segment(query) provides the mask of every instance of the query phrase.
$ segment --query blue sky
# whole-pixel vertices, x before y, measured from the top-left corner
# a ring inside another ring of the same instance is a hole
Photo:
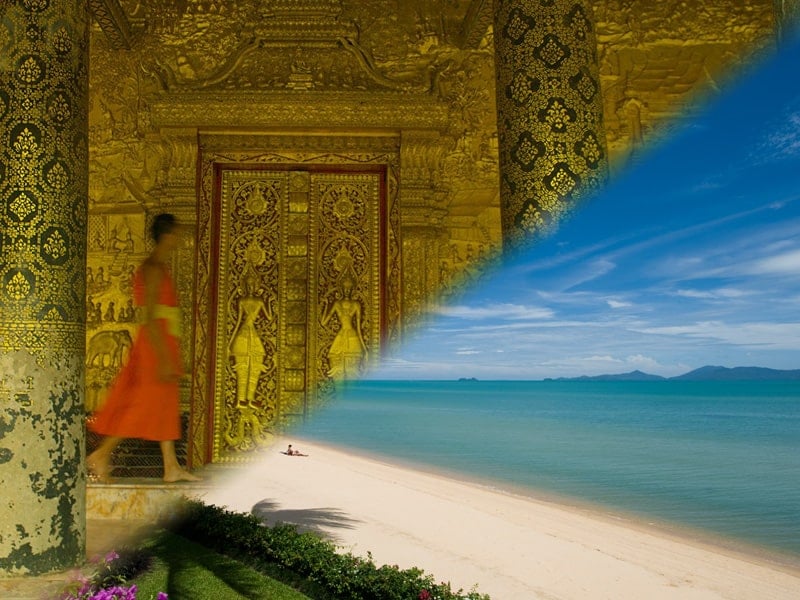
[[[751,71],[710,102],[669,141],[650,151],[638,166],[615,178],[600,195],[583,203],[555,234],[533,245],[520,256],[497,269],[453,304],[441,306],[435,318],[369,375],[370,379],[445,379],[474,376],[483,379],[528,379],[627,372],[636,369],[665,376],[677,375],[704,365],[757,366],[785,369],[800,367],[800,46],[795,43]]]

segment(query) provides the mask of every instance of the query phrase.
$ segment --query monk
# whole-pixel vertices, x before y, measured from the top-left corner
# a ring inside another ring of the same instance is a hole
[[[87,464],[91,474],[101,481],[110,481],[111,457],[114,450],[123,439],[132,438],[159,441],[164,465],[164,482],[195,481],[201,479],[183,469],[178,462],[175,451],[175,441],[181,437],[179,406],[179,379],[183,372],[179,345],[180,317],[175,288],[168,267],[169,259],[179,243],[179,226],[174,215],[163,213],[154,217],[151,232],[155,247],[134,275],[133,290],[135,304],[143,308],[144,318],[131,348],[129,359],[116,378],[102,407],[88,422],[88,428],[105,437],[95,451],[87,457]]]

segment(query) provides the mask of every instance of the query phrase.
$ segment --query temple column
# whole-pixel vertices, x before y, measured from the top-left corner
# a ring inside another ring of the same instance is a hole
[[[12,0],[4,2],[0,22],[0,255],[0,453],[0,484],[4,500],[0,504],[0,576],[31,575],[63,569],[85,561],[84,378],[85,336],[85,288],[88,157],[88,7],[82,0]]]
[[[443,220],[446,214],[445,201],[448,193],[440,188],[436,179],[440,171],[439,165],[447,149],[444,141],[436,131],[403,131],[401,135],[400,154],[400,202],[403,264],[403,287],[402,298],[404,321],[416,326],[428,308],[435,292],[439,289],[439,263],[440,247],[444,234]]]
[[[518,246],[535,231],[542,232],[557,224],[580,197],[598,188],[606,180],[607,160],[594,29],[588,0],[496,0],[494,21],[501,186],[501,214],[505,247]]]
[[[774,0],[776,28],[776,36],[779,44],[783,44],[800,30],[800,0]]]

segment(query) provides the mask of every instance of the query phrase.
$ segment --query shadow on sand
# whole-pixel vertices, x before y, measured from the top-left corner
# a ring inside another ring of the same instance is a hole
[[[278,503],[269,499],[264,499],[255,504],[251,510],[252,514],[268,525],[273,526],[279,523],[295,525],[300,532],[311,532],[331,540],[335,543],[339,541],[331,529],[353,529],[359,521],[350,517],[342,510],[333,508],[283,509],[278,509]]]

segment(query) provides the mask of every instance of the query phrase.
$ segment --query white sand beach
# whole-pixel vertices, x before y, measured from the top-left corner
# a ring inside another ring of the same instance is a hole
[[[488,487],[427,473],[304,440],[288,439],[308,457],[291,457],[280,453],[286,446],[285,442],[266,452],[259,462],[237,468],[203,499],[210,503],[263,516],[267,522],[290,522],[325,533],[344,549],[360,555],[371,552],[376,563],[420,567],[440,581],[450,581],[454,588],[476,588],[498,600],[557,599],[664,600],[775,600],[800,598],[800,569],[760,556],[721,548],[670,533],[629,519],[493,490]]]

